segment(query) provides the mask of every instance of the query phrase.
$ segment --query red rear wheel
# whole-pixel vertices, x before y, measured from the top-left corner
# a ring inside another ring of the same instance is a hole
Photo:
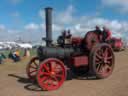
[[[28,76],[30,80],[35,81],[36,79],[36,75],[38,70],[39,64],[39,58],[37,57],[33,57],[28,64],[26,69],[27,75]]]
[[[95,46],[92,51],[90,57],[90,64],[91,68],[90,66],[92,72],[96,75],[97,78],[102,78],[100,79],[105,78],[111,75],[114,68],[114,54],[112,48],[107,44],[99,44]]]
[[[48,59],[47,59],[41,63],[38,71],[37,78],[38,83],[40,87],[44,90],[48,90],[48,91],[57,89],[62,85],[65,80],[66,76],[66,72],[63,62],[62,62],[59,60],[54,58],[50,58]]]

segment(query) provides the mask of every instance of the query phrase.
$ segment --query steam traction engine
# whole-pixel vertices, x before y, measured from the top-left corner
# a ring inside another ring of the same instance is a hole
[[[45,39],[46,43],[46,47],[40,46],[37,50],[37,57],[32,58],[28,65],[27,66],[27,74],[30,79],[30,80],[35,81],[36,79],[40,87],[44,90],[54,90],[59,88],[63,83],[69,75],[73,77],[81,76],[81,77],[85,75],[83,74],[88,74],[91,76],[95,76],[95,77],[100,79],[105,78],[111,75],[112,72],[114,67],[114,55],[111,46],[105,43],[100,40],[97,33],[93,31],[88,32],[84,37],[85,38],[78,37],[74,37],[70,35],[66,36],[67,35],[61,36],[59,37],[57,41],[58,41],[58,45],[56,45],[56,46],[52,44],[52,8],[47,8],[45,9],[46,15],[46,37]]]

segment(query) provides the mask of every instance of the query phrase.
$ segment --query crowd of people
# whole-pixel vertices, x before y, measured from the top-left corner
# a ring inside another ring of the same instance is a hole
[[[0,64],[1,64],[5,63],[3,61],[8,58],[9,59],[14,60],[12,61],[17,62],[21,60],[21,57],[28,57],[30,56],[30,52],[29,49],[24,49],[24,53],[23,56],[20,55],[20,50],[18,49],[14,50],[10,50],[9,54],[6,56],[5,55],[5,54],[1,52],[0,55]]]

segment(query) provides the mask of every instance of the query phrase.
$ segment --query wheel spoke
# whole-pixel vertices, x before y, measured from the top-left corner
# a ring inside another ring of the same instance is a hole
[[[58,77],[51,77],[55,80],[54,81],[58,82],[60,81],[56,78]]]
[[[50,76],[49,75],[51,74],[47,72],[42,72],[39,74],[44,75]]]
[[[100,71],[101,64],[96,64],[98,65],[96,69],[98,70],[96,71]]]
[[[47,64],[45,64],[43,65],[46,71],[49,72],[49,68],[45,65]]]
[[[51,71],[53,72],[55,68],[54,66],[57,65],[56,62],[51,62]]]
[[[104,72],[104,68],[103,64],[100,68],[100,73],[103,73]]]
[[[107,65],[107,68],[111,69],[111,66]]]
[[[110,67],[107,63],[105,66],[105,71],[110,71],[111,69],[111,65]]]
[[[31,75],[30,79],[34,79],[32,80],[36,79],[36,74],[31,74]]]
[[[62,69],[60,70],[61,69],[53,71],[57,74],[62,74],[63,73]]]
[[[111,67],[106,64],[104,66],[103,64],[101,68],[100,69],[100,73],[102,74],[106,73],[105,74],[112,69],[111,68]]]
[[[96,61],[95,60],[96,64],[101,64],[103,62],[99,60],[100,61]]]
[[[39,64],[39,60],[34,61],[38,64]]]
[[[38,65],[35,61],[33,62],[36,66],[37,68],[38,66]]]
[[[110,57],[107,57],[107,59],[112,59],[112,56],[108,56]]]
[[[48,77],[46,83],[45,81],[46,85],[50,84],[51,79],[49,78],[51,77]]]
[[[49,87],[49,84],[51,87],[52,83],[50,82],[53,82],[49,79],[48,79],[45,85],[45,86]]]
[[[52,79],[51,77],[51,79],[49,78],[46,83],[46,86],[52,87],[57,85],[58,84],[56,81],[57,84],[55,84],[55,83]]]
[[[104,57],[100,56],[97,52],[96,55],[99,59],[102,59]]]
[[[62,78],[63,76],[59,74],[56,74],[56,77]]]
[[[98,58],[96,58],[95,61],[98,62],[101,60]]]
[[[56,63],[54,67],[54,70],[58,69],[57,66],[58,68],[58,63]]]
[[[64,70],[61,68],[62,67],[56,64],[56,66],[54,67],[54,71],[57,75],[60,71],[61,72]]]
[[[103,49],[100,49],[100,53],[103,57],[104,50],[103,52]]]
[[[30,74],[38,71],[36,70],[34,70],[30,72]]]
[[[106,64],[110,64],[112,62],[108,61],[107,60]]]
[[[100,64],[98,72],[103,73],[104,69],[104,65],[102,64]]]
[[[109,66],[110,67],[111,67],[111,63],[106,63],[105,65]]]
[[[44,76],[41,80],[41,76],[40,78],[42,83],[48,79],[48,77]]]
[[[104,54],[104,58],[105,56],[107,59],[108,55],[108,48],[105,48]]]
[[[31,65],[30,67],[34,69],[36,69],[38,68]]]

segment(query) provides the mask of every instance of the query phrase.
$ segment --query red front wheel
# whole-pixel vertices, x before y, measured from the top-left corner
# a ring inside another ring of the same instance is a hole
[[[38,83],[40,87],[44,90],[48,90],[48,91],[57,89],[64,83],[66,76],[66,71],[64,65],[64,63],[57,59],[53,58],[48,58],[50,59],[47,59],[41,63],[38,71],[37,78]]]

